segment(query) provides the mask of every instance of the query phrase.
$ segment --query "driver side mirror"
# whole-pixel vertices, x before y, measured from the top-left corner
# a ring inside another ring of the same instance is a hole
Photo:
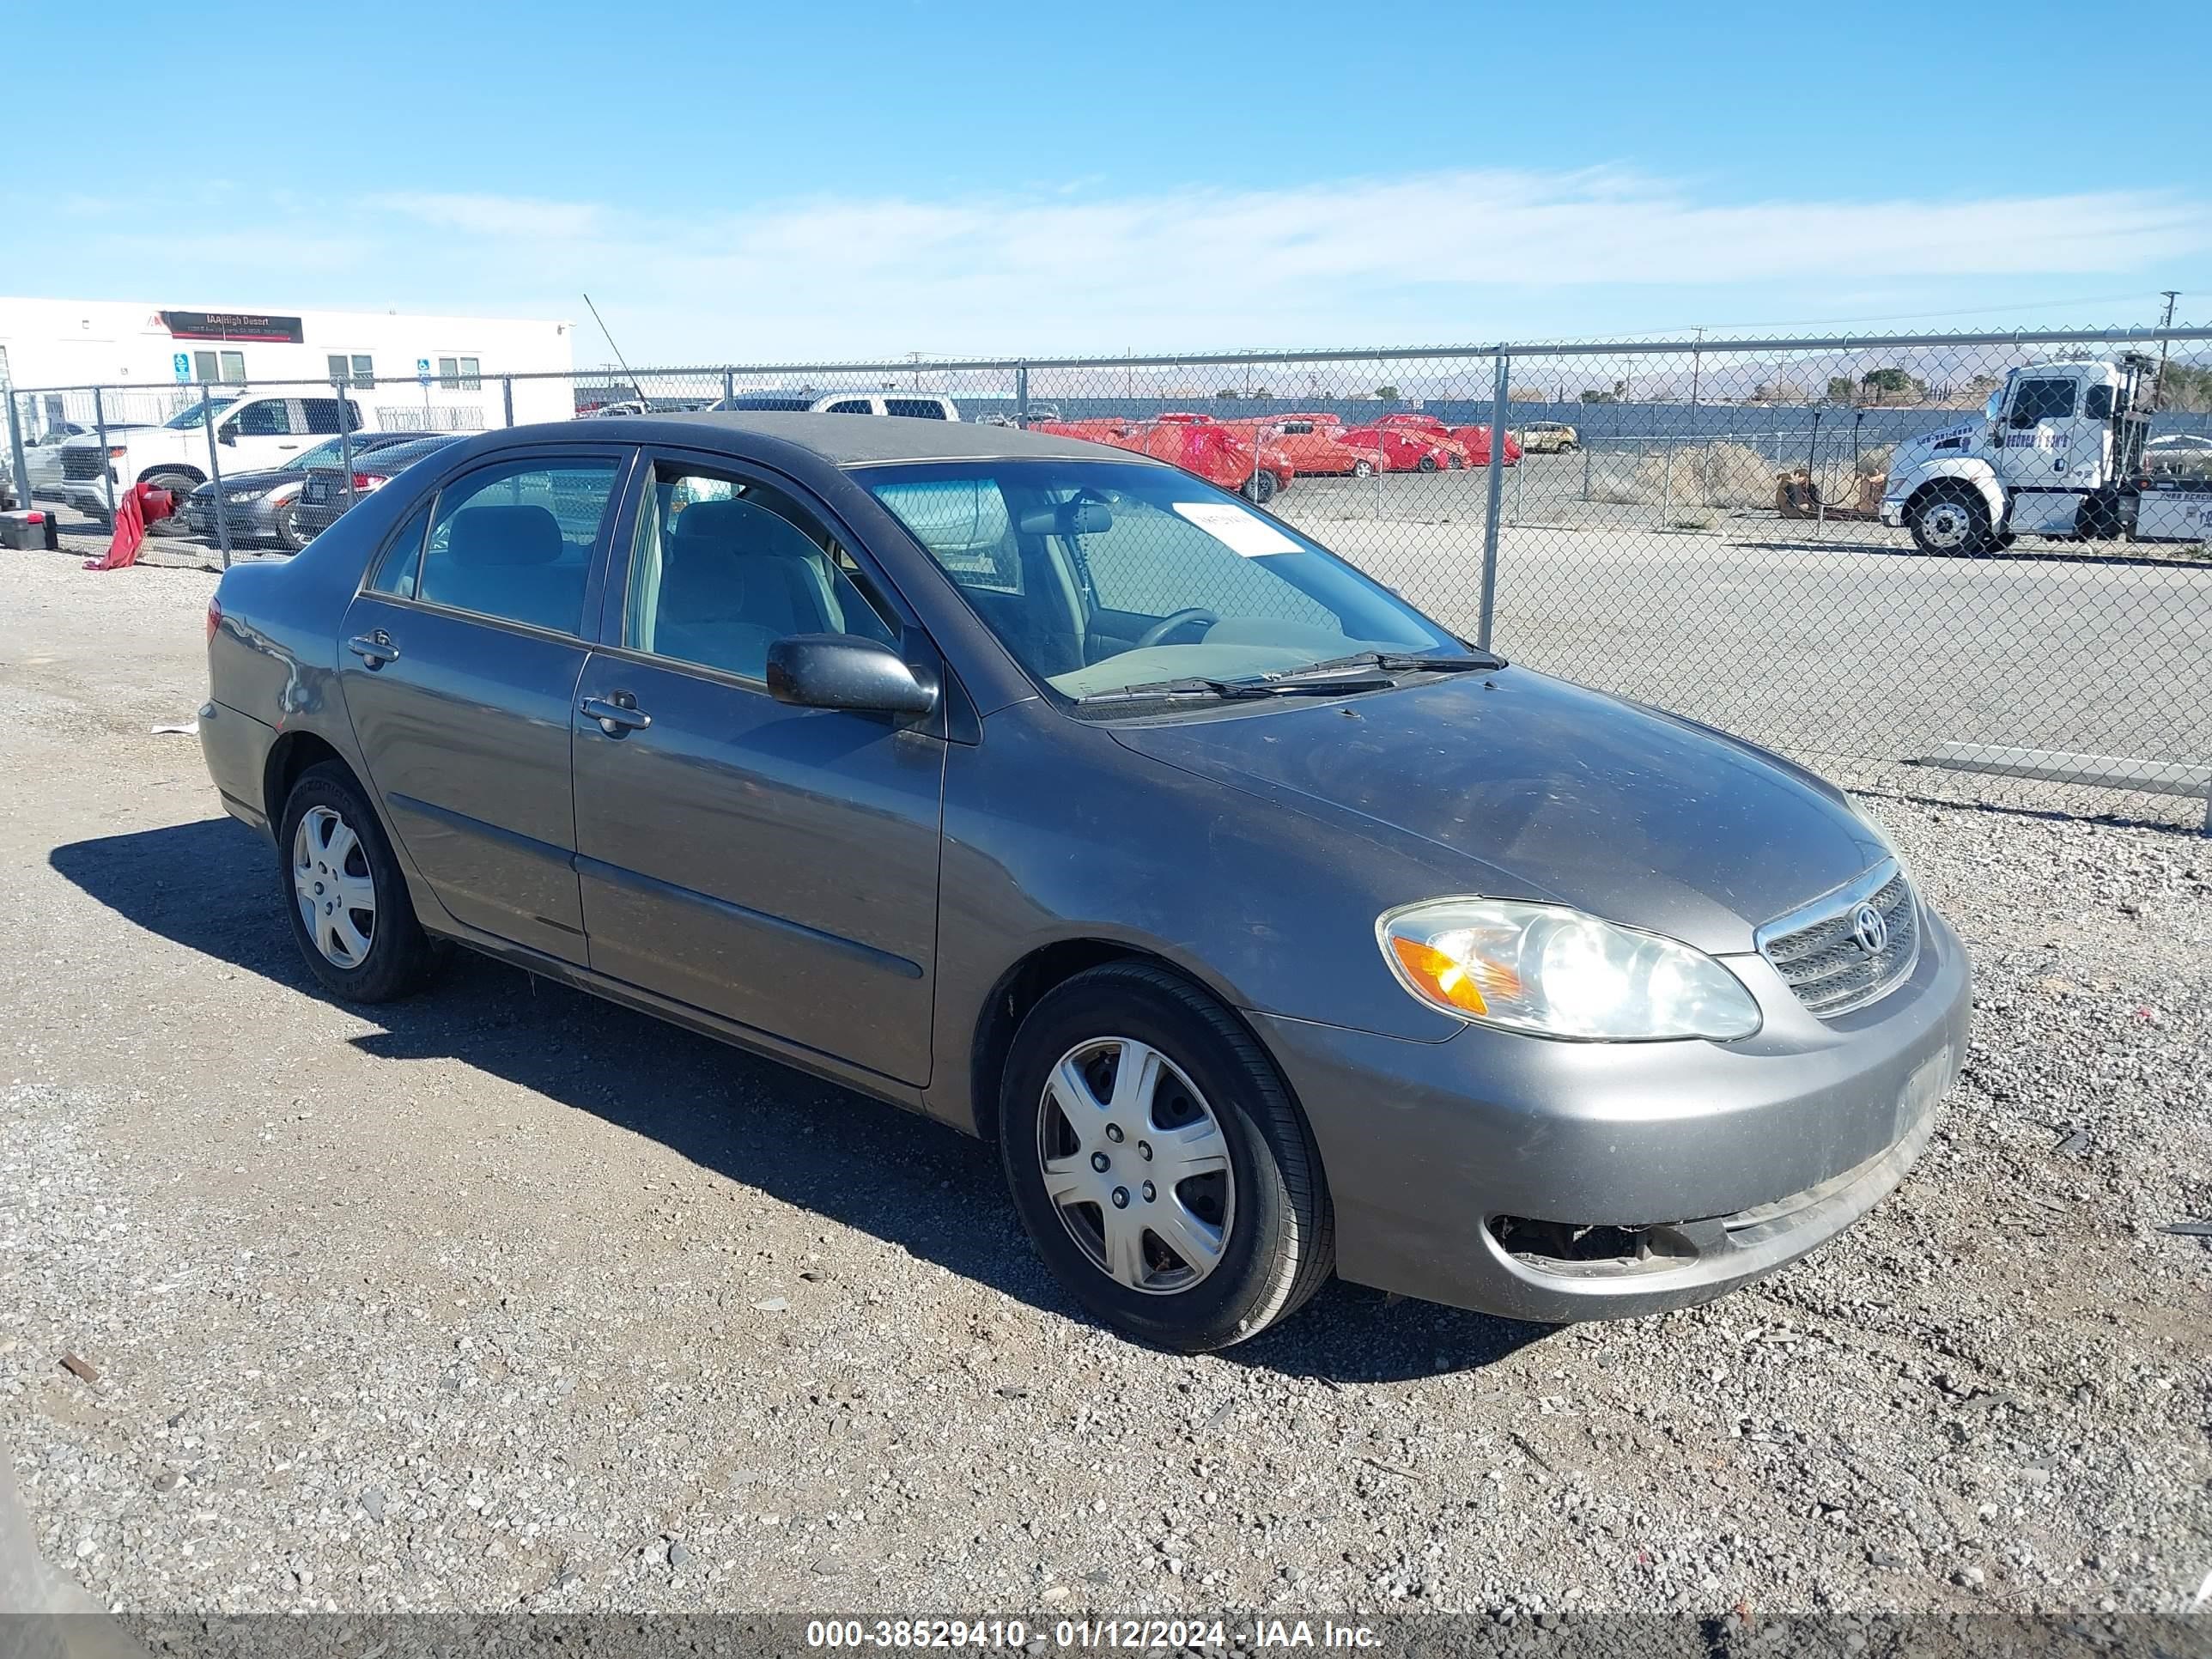
[[[766,659],[766,680],[771,696],[778,702],[804,707],[926,716],[936,708],[939,692],[934,674],[919,673],[886,645],[849,634],[808,634],[787,637],[771,643]]]

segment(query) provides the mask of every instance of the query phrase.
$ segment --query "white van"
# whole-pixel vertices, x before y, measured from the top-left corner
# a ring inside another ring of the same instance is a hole
[[[106,514],[110,483],[118,497],[140,481],[173,491],[180,501],[209,477],[210,454],[203,418],[210,409],[216,423],[217,466],[226,474],[271,470],[340,431],[340,404],[336,396],[252,395],[216,397],[205,404],[197,401],[161,424],[110,428],[104,455],[97,433],[69,439],[61,447],[60,491],[64,501],[96,517]],[[345,407],[351,430],[377,430],[379,412],[348,398]]]

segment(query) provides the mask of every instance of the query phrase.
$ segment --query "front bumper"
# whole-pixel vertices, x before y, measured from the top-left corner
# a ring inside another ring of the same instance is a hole
[[[1335,1206],[1339,1274],[1379,1289],[1543,1323],[1639,1316],[1707,1301],[1774,1270],[1838,1234],[1898,1185],[1924,1145],[1966,1050],[1972,972],[1963,945],[1942,919],[1925,913],[1920,958],[1909,979],[1875,1004],[1825,1023],[1812,1017],[1760,957],[1729,957],[1766,1011],[1765,1028],[1742,1042],[1574,1043],[1470,1027],[1442,1043],[1419,1043],[1268,1015],[1251,1015],[1307,1112]],[[1592,1240],[1636,1235],[1648,1254],[1588,1260],[1528,1245],[1533,1237],[1567,1237],[1586,1228]]]
[[[224,499],[224,514],[232,538],[262,540],[276,538],[274,505],[264,496],[245,501],[234,496]],[[194,534],[213,538],[219,532],[213,500],[196,497],[189,498],[185,515],[187,528]]]
[[[1879,512],[1881,521],[1886,526],[1894,528],[1903,527],[1905,520],[1905,501],[1901,499],[1886,499],[1881,502]]]

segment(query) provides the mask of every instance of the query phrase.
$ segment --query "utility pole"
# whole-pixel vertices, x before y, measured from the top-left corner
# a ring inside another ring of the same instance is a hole
[[[1701,345],[1705,327],[1699,326],[1694,330],[1698,344],[1693,348],[1693,375],[1690,406],[1693,421],[1698,407],[1701,375]]]
[[[2161,337],[2158,368],[2151,395],[2151,411],[2154,413],[2162,406],[2163,377],[2166,365],[2170,340]],[[2171,330],[2179,290],[2162,290],[2166,303],[2161,325],[2161,330]]]

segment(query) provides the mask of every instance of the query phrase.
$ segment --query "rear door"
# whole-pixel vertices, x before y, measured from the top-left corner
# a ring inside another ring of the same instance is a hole
[[[630,447],[565,443],[501,454],[446,481],[386,547],[343,621],[340,679],[359,746],[390,823],[447,911],[468,927],[576,963],[586,960],[572,808],[569,736],[576,690],[597,623],[613,507],[635,456]]]
[[[928,1080],[941,797],[945,746],[933,721],[779,704],[764,685],[765,653],[775,639],[813,631],[860,634],[933,661],[930,643],[825,512],[787,480],[717,459],[672,453],[654,457],[641,477],[634,530],[622,537],[627,576],[610,585],[600,649],[591,657],[573,702],[576,847],[591,966],[597,971],[906,1083]]]

